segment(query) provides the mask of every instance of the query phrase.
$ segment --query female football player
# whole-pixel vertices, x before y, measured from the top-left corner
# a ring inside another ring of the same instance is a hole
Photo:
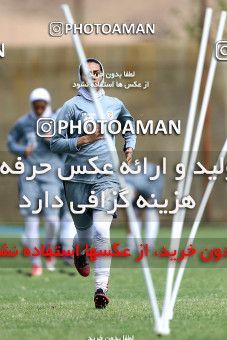
[[[19,176],[19,197],[20,203],[24,203],[24,195],[30,200],[30,207],[23,208],[19,209],[25,220],[25,234],[31,253],[36,246],[39,250],[39,225],[41,213],[44,215],[45,227],[46,234],[45,241],[45,248],[49,245],[53,248],[55,244],[59,225],[59,210],[52,208],[52,203],[54,203],[56,195],[60,196],[61,181],[57,177],[57,168],[61,166],[61,161],[58,155],[53,154],[50,150],[49,141],[48,137],[37,135],[37,120],[42,117],[50,117],[51,113],[51,108],[50,104],[51,100],[49,92],[43,88],[38,88],[31,91],[30,98],[31,111],[20,118],[17,121],[10,131],[8,136],[7,143],[9,150],[16,155],[21,157],[25,167],[24,173]],[[38,276],[42,274],[42,267],[41,256],[31,256],[32,266],[32,276]],[[40,170],[40,163],[47,163],[51,165],[51,170],[43,174],[36,175],[34,179],[30,180],[26,179],[32,174],[33,166],[36,166],[36,169]],[[41,212],[36,214],[39,200],[45,201],[45,192],[47,192],[48,202],[48,206],[43,208]],[[54,270],[55,257],[51,256],[46,256],[46,263],[47,269]]]
[[[75,267],[82,276],[88,276],[90,272],[89,262],[85,252],[86,244],[90,246],[93,242],[97,252],[103,249],[110,249],[110,227],[112,222],[113,216],[106,212],[112,209],[114,198],[114,193],[119,192],[119,182],[115,170],[112,174],[76,174],[68,180],[64,181],[65,195],[69,206],[71,201],[76,208],[80,204],[87,204],[90,194],[94,191],[98,200],[98,205],[94,208],[87,208],[83,214],[72,214],[73,219],[77,230],[78,239],[74,245],[79,242],[80,250],[80,254],[74,256]],[[106,141],[97,126],[96,132],[92,134],[87,134],[83,132],[79,133],[77,129],[72,132],[65,130],[56,132],[51,141],[51,151],[59,153],[68,153],[65,163],[65,176],[70,176],[71,171],[71,167],[86,166],[89,168],[88,160],[95,156],[99,156],[96,164],[100,170],[107,163],[112,163],[111,153],[107,146]],[[102,87],[102,83],[104,79],[104,68],[99,60],[92,58],[88,58],[87,63],[96,93],[102,107],[107,120],[119,120],[123,128],[128,119],[134,124],[133,118],[122,102],[117,98],[106,96]],[[98,117],[95,109],[94,104],[89,87],[81,87],[76,96],[65,102],[57,118],[57,123],[61,120],[74,123],[75,125],[79,122],[84,123],[87,119],[97,121]],[[98,257],[95,263],[95,293],[94,300],[96,308],[105,308],[109,301],[106,293],[108,289],[108,283],[110,271],[111,257]],[[132,159],[133,149],[135,148],[136,136],[130,132],[128,132],[123,135],[125,143],[123,148],[127,162],[130,163]],[[79,69],[79,79],[86,84],[87,81],[83,74],[82,67],[80,64]],[[100,204],[102,193],[105,198],[104,204]]]

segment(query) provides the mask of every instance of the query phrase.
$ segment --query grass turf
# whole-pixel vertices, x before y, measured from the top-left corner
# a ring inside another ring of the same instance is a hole
[[[0,314],[0,333],[2,339],[76,339],[80,340],[99,337],[108,340],[112,337],[122,338],[127,335],[134,336],[134,339],[156,339],[153,330],[153,324],[142,271],[138,268],[112,268],[111,273],[110,288],[109,292],[110,304],[105,310],[95,310],[93,300],[93,276],[84,278],[75,273],[73,268],[58,269],[52,273],[45,271],[41,277],[32,278],[28,276],[29,268],[25,269],[13,268],[9,269],[0,269],[1,285],[0,301],[1,305]],[[192,269],[188,268],[185,273],[176,306],[174,318],[171,324],[171,335],[166,339],[203,339],[209,340],[226,338],[227,330],[227,287],[226,283],[227,269],[223,268],[215,269]],[[166,270],[157,267],[152,272],[160,306],[162,302]],[[199,236],[204,237],[225,237],[225,229],[220,227],[211,228],[201,228]],[[21,258],[21,267],[29,260]],[[165,230],[161,233],[165,236],[170,232]],[[112,235],[117,235],[118,231],[113,230]]]

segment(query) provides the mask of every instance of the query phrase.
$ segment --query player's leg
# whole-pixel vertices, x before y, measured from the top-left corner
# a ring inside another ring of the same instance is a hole
[[[66,200],[64,190],[62,185],[61,195],[61,199],[63,203],[63,207],[60,210],[60,221],[59,240],[60,244],[63,250],[71,250],[73,246],[73,242],[74,238],[76,235],[76,228],[75,228],[73,220],[68,208]],[[65,258],[64,256],[64,262],[71,265],[72,259],[70,256],[66,256]]]
[[[108,284],[110,272],[111,260],[111,256],[107,257],[97,257],[94,267],[95,277],[95,286],[96,290],[94,299],[96,308],[105,308],[109,301],[108,297],[106,295],[108,288]],[[94,245],[97,252],[101,250],[111,250],[110,233],[110,228],[113,216],[108,214],[104,211],[93,210],[93,215],[94,239]]]
[[[149,249],[153,249],[155,244],[156,239],[158,235],[160,222],[159,219],[159,215],[157,210],[155,209],[151,209],[147,208],[145,211],[145,235],[146,243],[148,244],[149,248]]]
[[[24,208],[20,208],[20,213],[24,216],[25,230],[24,230],[26,241],[26,245],[30,250],[31,253],[34,253],[35,247],[39,249],[40,245],[39,230],[39,226],[40,220],[38,215],[32,212],[37,208],[37,202],[40,197],[40,191],[36,181],[26,181],[25,177],[20,176],[19,181],[19,198],[21,203],[24,203],[23,198],[23,194],[30,200],[31,204],[29,207]],[[42,262],[40,256],[31,256],[32,272],[31,271],[32,276],[38,276],[42,274]]]
[[[77,270],[81,275],[85,277],[90,274],[90,268],[88,260],[85,251],[86,245],[91,246],[93,239],[92,212],[87,210],[82,214],[74,214],[70,208],[70,202],[73,202],[73,209],[77,209],[78,204],[87,204],[90,191],[90,185],[85,183],[73,182],[64,182],[65,195],[66,199],[73,221],[77,231],[77,233],[74,237],[73,243],[74,255],[74,263]],[[78,246],[78,253],[75,251]]]
[[[75,221],[77,228],[77,233],[74,238],[73,245],[73,249],[76,250],[77,246],[79,247],[79,255],[75,251],[74,255],[74,264],[76,268],[80,275],[87,277],[90,273],[90,267],[88,259],[86,255],[86,246],[91,247],[93,240],[94,230],[92,225],[85,229],[80,227],[79,223],[78,225],[78,220]]]
[[[145,235],[146,243],[148,243],[149,248],[152,249],[154,248],[156,239],[158,236],[160,224],[159,214],[157,209],[148,208],[146,209],[145,210]],[[157,180],[152,183],[152,193],[155,194],[155,197],[159,202],[161,199],[164,187],[164,177],[161,175]]]
[[[95,248],[98,253],[101,250],[111,250],[110,233],[110,227],[113,219],[113,215],[107,212],[110,211],[114,208],[116,200],[118,196],[119,190],[119,184],[114,182],[108,182],[106,181],[101,183],[97,183],[92,186],[92,190],[94,190],[96,194],[98,201],[98,206],[93,212],[94,243]],[[102,257],[98,256],[96,260],[94,265],[95,279],[95,290],[96,288],[94,299],[96,309],[97,308],[105,308],[110,301],[106,295],[108,288],[108,283],[110,274],[111,258],[110,256],[106,256]],[[104,200],[102,199],[104,196]]]
[[[133,188],[132,184],[128,183],[127,185],[128,193],[129,191],[128,198],[132,202],[135,212],[137,221],[133,221],[132,223],[136,223],[140,230],[140,234],[141,232],[142,225],[141,218],[141,213],[136,204],[137,198],[138,198],[138,194],[134,187]],[[127,214],[124,215],[126,215],[127,223],[127,245],[130,250],[130,253],[132,253],[136,252],[136,244],[134,236],[131,230],[130,229],[130,225],[129,223]]]
[[[72,218],[69,212],[70,211],[65,211],[63,215],[60,219],[60,230],[59,237],[61,246],[63,250],[68,251],[72,249],[73,245],[74,238],[76,238],[77,232]],[[70,265],[71,265],[72,261],[72,257],[70,256],[64,256],[64,258],[63,259],[65,264]]]
[[[45,248],[49,247],[54,251],[57,244],[57,238],[59,230],[60,223],[59,214],[59,210],[55,208],[52,207],[52,204],[55,203],[55,198],[56,194],[59,198],[60,196],[60,183],[56,182],[50,183],[51,182],[47,182],[43,183],[40,183],[41,192],[43,197],[47,191],[48,195],[48,207],[43,208],[44,219],[45,233]],[[46,264],[46,268],[51,271],[55,271],[55,265],[56,259],[54,256],[50,256],[45,258]]]
[[[60,240],[63,246],[63,249],[71,249],[72,247],[73,240],[76,234],[76,228],[75,228],[73,220],[69,212],[70,211],[65,211],[63,216],[61,217],[60,222]]]
[[[57,215],[51,214],[47,214],[44,216],[45,236],[45,248],[46,250],[49,246],[54,252],[54,249],[57,243],[57,238],[59,227],[59,218]],[[49,256],[45,258],[46,264],[46,268],[50,271],[54,271],[55,269],[56,258],[53,256]]]
[[[40,241],[39,243],[39,217],[36,215],[27,215],[29,216],[25,216],[25,230],[26,242],[31,252],[33,252],[36,246],[39,250]],[[32,276],[38,276],[42,274],[42,266],[41,257],[39,256],[34,256],[36,257],[31,257],[32,267]]]
[[[130,253],[135,253],[137,250],[136,245],[136,241],[134,236],[130,229],[128,232],[127,239],[128,248],[130,249]],[[137,222],[131,222],[133,223],[131,224],[136,223],[139,229],[141,234],[142,224],[142,223],[139,209],[134,207],[135,213],[137,218]],[[128,224],[129,226],[129,223]]]
[[[142,225],[141,210],[137,207],[136,203],[137,197],[137,195],[132,204],[133,204],[134,209],[137,221],[130,222],[133,223],[131,224],[136,223],[138,228],[139,228],[141,235],[142,229]],[[137,247],[135,238],[131,230],[129,229],[127,238],[128,248],[130,249],[130,253],[134,253],[137,251]],[[128,225],[129,227],[129,223],[128,221]]]

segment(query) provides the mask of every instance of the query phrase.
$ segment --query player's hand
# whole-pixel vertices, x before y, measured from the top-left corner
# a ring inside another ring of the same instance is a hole
[[[91,143],[104,138],[104,136],[102,133],[101,135],[100,126],[101,125],[97,124],[97,128],[95,132],[95,133],[84,136],[78,138],[77,145],[78,146],[82,146],[80,145]]]
[[[94,134],[87,135],[89,142],[87,143],[90,143],[100,139],[103,139],[104,137],[103,133],[102,135],[100,130],[100,126],[98,123],[97,126],[96,130]]]
[[[49,133],[45,133],[44,138],[45,141],[49,142],[51,139],[53,135],[52,136],[51,132],[47,132]]]
[[[27,158],[29,156],[33,153],[33,149],[32,145],[28,145],[25,150],[25,154]]]
[[[131,164],[133,156],[133,148],[127,148],[125,151],[126,162],[129,166]]]

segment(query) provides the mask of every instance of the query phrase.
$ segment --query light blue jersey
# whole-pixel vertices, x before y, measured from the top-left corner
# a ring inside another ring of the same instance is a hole
[[[67,134],[67,130],[65,128],[61,133],[57,132],[52,138],[50,145],[53,152],[60,153],[68,153],[65,163],[64,176],[70,176],[71,172],[71,166],[81,166],[85,165],[89,168],[88,160],[94,156],[98,156],[96,164],[101,170],[106,163],[112,163],[111,156],[106,143],[105,139],[100,139],[94,142],[77,147],[77,141],[79,137],[85,135],[85,133],[78,134],[78,130],[75,128],[72,135]],[[56,120],[57,124],[61,120],[68,122],[72,121],[75,126],[80,120],[82,124],[88,118],[97,121],[98,117],[96,113],[93,101],[85,94],[89,91],[83,90],[85,91],[80,91],[78,95],[67,101],[60,110]],[[105,119],[109,121],[114,120],[118,120],[123,128],[126,122],[131,121],[134,126],[134,121],[130,113],[121,101],[116,98],[103,95],[99,97],[105,116]],[[106,181],[119,182],[118,181],[115,171],[114,174],[107,175],[95,174],[76,174],[70,181],[77,182],[89,183],[106,182]],[[124,150],[130,147],[134,149],[136,141],[136,136],[130,132],[126,132],[124,136]]]
[[[62,186],[61,182],[57,176],[57,169],[62,166],[62,159],[57,155],[52,153],[50,149],[50,142],[41,137],[37,136],[36,130],[37,116],[32,112],[30,112],[17,120],[17,121],[10,131],[7,140],[8,147],[11,152],[21,157],[25,167],[25,172],[18,178],[20,203],[24,203],[23,198],[24,194],[31,202],[30,208],[21,208],[20,211],[23,216],[31,215],[32,211],[37,208],[38,199],[42,199],[46,190],[49,196],[49,206],[42,211],[46,215],[57,215],[58,213],[57,209],[52,209],[51,205],[54,201],[56,195],[60,196],[60,190]],[[44,169],[39,166],[41,163],[47,163],[51,165],[51,170],[50,170],[44,174],[36,175],[34,179],[31,181],[26,180],[26,177],[32,175],[32,170],[33,166],[36,166],[37,170]],[[26,156],[25,151],[28,145],[33,146],[33,151],[30,156]]]
[[[56,182],[57,170],[58,167],[61,167],[62,162],[59,156],[51,152],[50,147],[50,142],[46,140],[42,137],[39,137],[36,132],[37,117],[33,112],[29,112],[31,113],[26,114],[17,120],[17,121],[10,131],[7,140],[7,145],[10,151],[18,156],[21,156],[23,162],[25,166],[25,176],[32,174],[32,166],[36,165],[39,170],[39,163],[47,163],[51,165],[52,170],[48,172],[44,175],[40,175],[39,179],[52,182]],[[26,157],[25,152],[27,145],[32,145],[33,149],[32,154],[28,157]]]

